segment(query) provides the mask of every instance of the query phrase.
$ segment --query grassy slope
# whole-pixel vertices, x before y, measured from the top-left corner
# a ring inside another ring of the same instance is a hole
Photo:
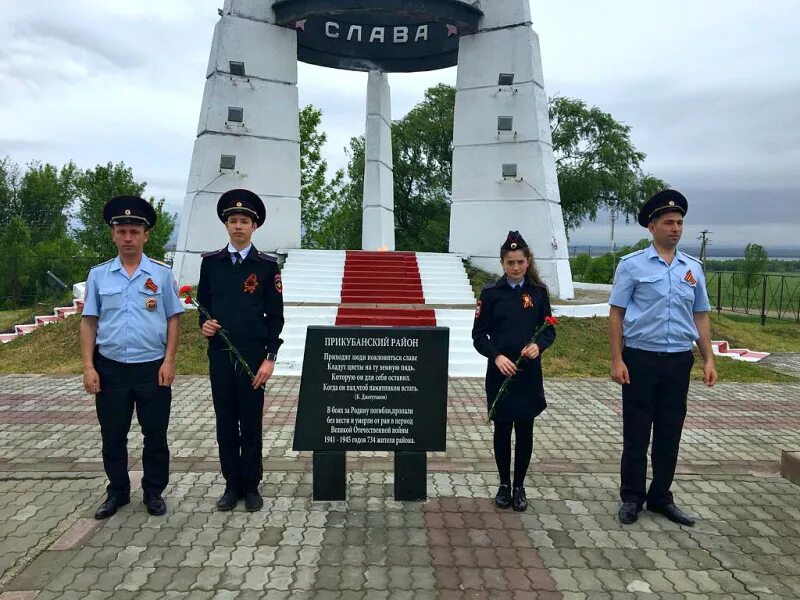
[[[47,326],[11,343],[0,346],[0,373],[80,374],[81,370],[79,339],[79,318],[73,317],[61,323]],[[554,346],[545,353],[544,362],[545,375],[549,377],[608,377],[609,367],[607,333],[608,323],[606,318],[579,319],[562,317],[558,330],[558,337]],[[207,374],[207,362],[205,354],[205,341],[197,329],[196,313],[192,312],[183,317],[177,368],[179,374]],[[733,361],[729,359],[717,359],[717,366],[722,381],[755,382],[784,382],[797,380],[752,364]],[[792,324],[778,326],[770,332],[762,332],[759,344],[750,344],[760,350],[774,350],[776,345],[787,345],[800,331],[800,326]],[[742,324],[732,319],[722,319],[722,323],[732,342],[737,334],[748,340],[752,323]],[[693,379],[701,378],[700,363],[698,358]],[[715,334],[718,322],[715,317]]]

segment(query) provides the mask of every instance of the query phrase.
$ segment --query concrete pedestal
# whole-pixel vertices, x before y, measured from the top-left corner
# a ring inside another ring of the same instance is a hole
[[[300,247],[300,154],[298,112],[296,35],[294,31],[273,25],[272,0],[226,0],[221,18],[215,29],[196,139],[190,168],[173,269],[179,284],[194,284],[198,282],[201,253],[221,247],[227,242],[228,236],[216,213],[217,200],[224,191],[239,187],[254,191],[263,199],[267,212],[267,221],[254,235],[253,242],[260,251]]]
[[[450,251],[471,257],[473,264],[490,272],[503,273],[499,261],[499,249],[509,230],[519,230],[531,247],[539,270],[554,295],[564,298],[574,297],[565,230],[561,208],[537,33],[532,30],[528,0],[495,0],[482,6],[485,14],[479,32],[460,39],[454,131],[453,180],[450,234]],[[501,74],[513,75],[512,83],[500,81]]]

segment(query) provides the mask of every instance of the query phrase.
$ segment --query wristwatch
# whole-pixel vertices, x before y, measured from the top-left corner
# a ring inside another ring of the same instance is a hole
[[[267,352],[265,358],[265,360],[273,362],[277,362],[277,354],[272,352]]]

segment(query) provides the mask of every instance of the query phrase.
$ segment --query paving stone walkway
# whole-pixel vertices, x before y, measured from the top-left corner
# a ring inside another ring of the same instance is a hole
[[[258,513],[214,511],[214,503],[224,488],[218,469],[210,391],[206,378],[180,377],[175,384],[170,436],[174,471],[166,493],[169,509],[164,517],[147,516],[138,490],[131,503],[105,523],[91,518],[105,488],[93,399],[83,392],[79,377],[5,376],[0,378],[0,600],[112,598],[357,598],[550,598],[554,599],[655,598],[723,599],[800,598],[800,489],[777,475],[781,449],[800,449],[800,384],[722,384],[712,389],[693,384],[675,491],[679,503],[700,516],[697,527],[686,529],[645,511],[636,525],[622,527],[616,519],[619,455],[621,444],[619,387],[602,380],[552,380],[545,383],[550,407],[536,423],[535,456],[526,485],[531,506],[525,514],[497,510],[491,502],[497,483],[480,379],[450,380],[447,452],[429,455],[429,502],[403,503],[393,501],[392,455],[383,452],[349,454],[347,502],[311,502],[310,453],[293,453],[291,443],[299,380],[283,377],[270,382],[265,420],[265,508]],[[130,443],[134,485],[140,480],[141,436],[134,425]]]
[[[779,372],[796,377],[800,377],[800,352],[781,352],[779,353],[774,353],[764,359],[759,363],[766,367]]]

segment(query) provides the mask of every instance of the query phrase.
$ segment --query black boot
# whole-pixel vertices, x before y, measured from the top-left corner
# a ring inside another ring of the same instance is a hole
[[[648,501],[647,510],[661,514],[673,522],[686,526],[694,526],[695,522],[695,519],[687,514],[673,503],[669,503],[661,505],[651,505]]]
[[[166,504],[162,496],[154,493],[144,492],[143,501],[146,506],[147,511],[150,515],[159,516],[164,515],[167,509]]]
[[[623,502],[618,511],[618,517],[621,524],[634,524],[638,519],[639,512],[641,511],[641,507],[636,502]]]
[[[245,507],[247,511],[252,512],[259,511],[263,506],[263,500],[258,490],[253,490],[245,493]]]
[[[221,511],[230,511],[236,506],[241,496],[238,490],[228,488],[222,495],[217,502],[217,508]]]
[[[511,486],[508,484],[501,484],[496,495],[494,500],[495,504],[498,508],[506,509],[510,507],[512,503]]]
[[[120,496],[109,494],[106,500],[99,506],[94,515],[94,518],[98,520],[103,520],[108,518],[115,514],[120,507],[126,505],[130,502],[129,496]]]
[[[524,487],[520,486],[515,486],[513,489],[513,510],[518,512],[522,512],[526,510],[528,505],[527,499],[525,494]]]

